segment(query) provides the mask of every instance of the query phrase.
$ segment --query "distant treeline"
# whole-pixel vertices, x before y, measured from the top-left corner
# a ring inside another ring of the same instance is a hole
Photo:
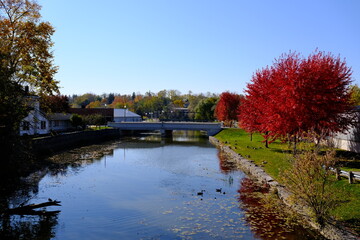
[[[177,90],[164,90],[154,93],[149,91],[144,94],[134,92],[130,94],[106,93],[99,95],[91,93],[87,93],[82,95],[77,95],[67,96],[70,107],[75,108],[125,108],[138,114],[144,117],[153,117],[167,119],[175,118],[185,120],[214,120],[214,112],[216,104],[219,98],[219,95],[211,93],[206,93],[194,94],[191,92],[184,94]]]

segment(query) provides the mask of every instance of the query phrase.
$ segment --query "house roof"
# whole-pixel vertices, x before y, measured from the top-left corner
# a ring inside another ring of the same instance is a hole
[[[65,113],[51,113],[53,114],[48,114],[47,117],[48,120],[70,120],[70,119],[72,115],[73,114]]]
[[[141,116],[135,113],[130,111],[127,109],[114,109],[114,117],[137,117],[137,118],[141,117]]]

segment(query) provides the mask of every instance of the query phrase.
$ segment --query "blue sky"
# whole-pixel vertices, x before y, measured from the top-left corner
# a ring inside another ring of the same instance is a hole
[[[284,52],[296,51],[306,56],[317,48],[322,51],[329,52],[346,59],[348,66],[352,67],[354,83],[360,85],[360,0],[303,0],[299,1],[279,0],[131,0],[124,1],[119,0],[37,0],[42,7],[43,20],[49,21],[57,29],[53,37],[54,43],[55,64],[59,66],[59,71],[55,78],[60,81],[61,94],[81,94],[89,92],[98,94],[114,92],[124,94],[135,92],[144,93],[148,91],[157,92],[164,89],[175,89],[185,93],[189,91],[196,93],[205,92],[220,93],[227,90],[242,93],[255,70],[269,65]]]

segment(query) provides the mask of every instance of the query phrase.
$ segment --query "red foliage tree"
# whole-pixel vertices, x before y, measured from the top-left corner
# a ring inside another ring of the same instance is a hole
[[[240,95],[233,93],[227,92],[223,92],[220,96],[220,98],[216,106],[215,111],[215,115],[219,121],[224,121],[226,125],[232,125],[233,121],[236,121],[238,117],[238,108],[243,97]]]
[[[42,95],[40,99],[40,106],[42,110],[43,111],[47,113],[56,113],[67,112],[70,107],[69,104],[69,100],[67,96],[63,95]]]
[[[239,114],[239,126],[247,131],[252,135],[252,133],[257,132],[262,133],[264,138],[265,138],[266,146],[268,146],[268,141],[270,137],[269,132],[268,125],[268,121],[270,121],[270,117],[271,113],[268,111],[264,111],[264,109],[268,109],[268,104],[272,103],[271,93],[275,91],[276,86],[273,81],[272,74],[272,70],[267,67],[263,69],[256,72],[253,76],[252,81],[253,83],[247,85],[246,96],[238,110]]]
[[[246,92],[246,98],[243,102],[239,116],[240,126],[251,132],[257,131],[264,134],[266,139],[272,139],[281,138],[294,141],[296,148],[296,143],[300,137],[310,133],[319,136],[326,136],[332,133],[344,131],[348,127],[351,120],[346,113],[351,109],[350,94],[349,88],[351,81],[351,69],[346,66],[346,62],[337,57],[321,52],[315,52],[305,59],[300,58],[298,54],[292,53],[283,55],[274,63],[272,67],[263,69],[257,72],[252,79],[252,83],[248,84]]]

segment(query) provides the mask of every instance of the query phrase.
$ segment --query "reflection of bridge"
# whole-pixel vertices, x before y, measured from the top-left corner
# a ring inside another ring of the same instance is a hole
[[[221,123],[210,123],[188,122],[109,122],[107,126],[117,128],[126,131],[149,131],[160,130],[162,136],[171,135],[173,130],[183,130],[202,131],[206,131],[208,136],[212,136],[216,134],[221,131]]]

